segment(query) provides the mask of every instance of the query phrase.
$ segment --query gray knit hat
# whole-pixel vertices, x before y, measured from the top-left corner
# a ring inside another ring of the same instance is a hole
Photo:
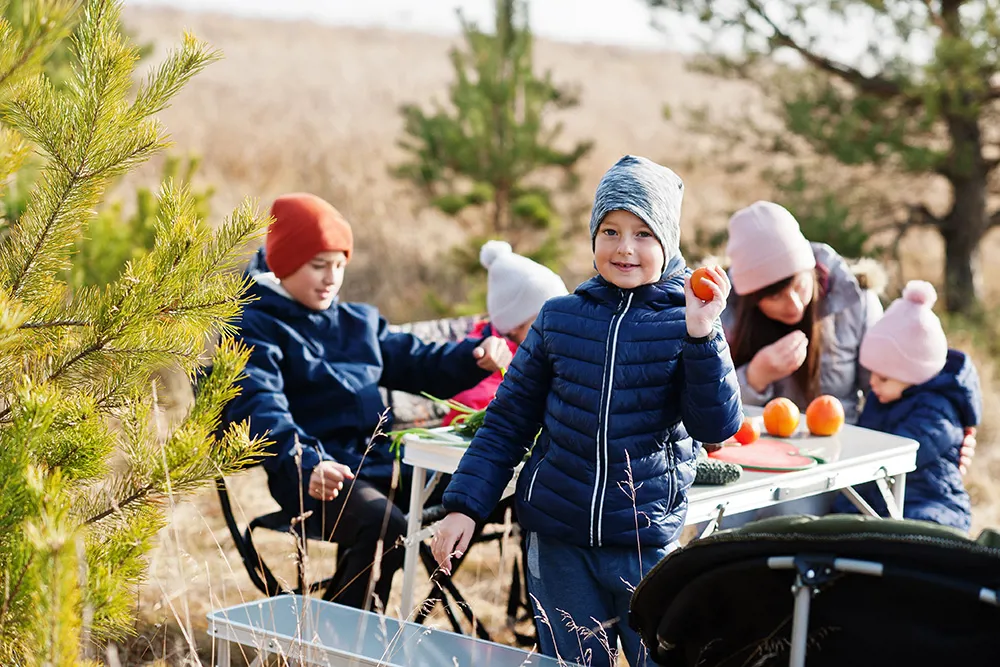
[[[647,224],[663,248],[666,262],[679,254],[680,216],[684,185],[680,177],[671,170],[644,157],[626,155],[607,171],[598,185],[590,222],[590,233],[593,242],[601,222],[610,211],[623,210],[633,213]]]

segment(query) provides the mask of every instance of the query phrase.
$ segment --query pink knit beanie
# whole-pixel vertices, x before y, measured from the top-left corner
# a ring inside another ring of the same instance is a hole
[[[733,288],[738,295],[747,295],[801,272],[815,268],[816,264],[812,247],[800,230],[799,224],[788,210],[777,204],[764,201],[759,201],[735,213],[729,220],[729,235],[727,254],[730,260],[729,273]]]
[[[939,319],[931,310],[938,296],[932,285],[924,281],[909,281],[903,291],[902,298],[895,300],[886,311],[882,318],[867,331],[860,346],[859,361],[862,366],[874,373],[913,385],[922,384],[935,376],[943,369],[946,362],[948,343]]]

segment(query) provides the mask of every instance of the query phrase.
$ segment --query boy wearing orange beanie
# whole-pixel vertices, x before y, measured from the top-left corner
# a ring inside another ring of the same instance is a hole
[[[396,542],[406,531],[405,509],[390,502],[393,460],[386,438],[371,439],[387,409],[379,388],[449,396],[471,387],[509,363],[511,354],[504,340],[494,337],[449,344],[427,344],[409,334],[389,333],[387,322],[372,305],[339,302],[337,297],[354,250],[351,226],[333,206],[315,195],[298,193],[281,196],[273,204],[263,256],[248,270],[253,276],[249,302],[238,323],[241,337],[252,350],[239,395],[226,407],[225,422],[250,421],[250,435],[273,441],[263,462],[272,496],[290,517],[309,511],[310,532],[321,532],[326,539],[349,547],[326,598],[360,608],[369,607],[370,572],[382,572],[372,589],[382,609],[386,603],[394,572],[402,565],[403,553]],[[380,568],[372,567],[380,541],[384,554]],[[410,493],[403,488],[395,492],[396,502],[407,502]]]

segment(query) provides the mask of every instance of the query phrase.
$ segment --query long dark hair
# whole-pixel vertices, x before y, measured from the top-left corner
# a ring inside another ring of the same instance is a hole
[[[749,363],[757,352],[795,330],[803,331],[808,340],[807,356],[803,364],[792,376],[808,402],[820,394],[820,361],[823,345],[820,309],[827,290],[828,272],[825,267],[817,264],[814,274],[813,295],[799,323],[795,325],[787,325],[768,318],[758,307],[761,300],[784,290],[792,283],[794,275],[749,294],[739,297],[732,331],[727,333],[736,367]]]

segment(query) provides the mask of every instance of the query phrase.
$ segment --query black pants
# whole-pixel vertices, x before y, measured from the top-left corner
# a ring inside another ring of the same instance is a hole
[[[367,480],[357,479],[345,486],[335,499],[325,502],[307,519],[309,532],[313,534],[321,532],[325,539],[338,544],[338,562],[336,576],[326,593],[325,598],[354,608],[385,610],[394,574],[402,567],[405,550],[401,542],[407,531],[406,513],[410,499],[411,477],[405,476],[395,490],[391,489],[391,480],[371,479]],[[440,482],[428,502],[428,506],[438,503],[448,482],[446,478]],[[372,591],[375,599],[368,598],[372,577],[377,577]],[[381,548],[380,564],[375,568],[376,557]]]

